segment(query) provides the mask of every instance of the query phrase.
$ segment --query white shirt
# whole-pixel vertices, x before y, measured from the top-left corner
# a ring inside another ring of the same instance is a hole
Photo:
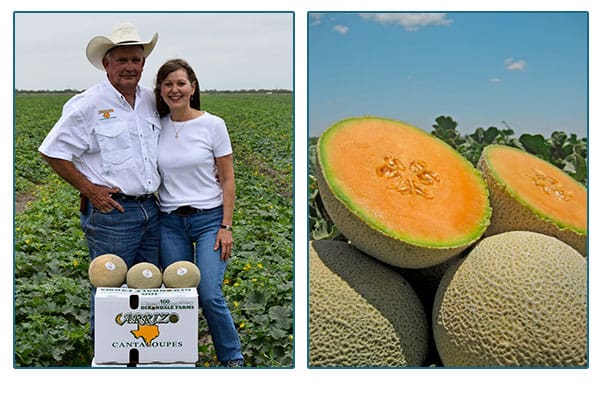
[[[223,204],[223,190],[216,177],[216,158],[232,154],[232,148],[226,125],[222,119],[205,111],[200,117],[183,122],[173,122],[168,115],[161,119],[163,129],[159,141],[158,166],[162,181],[158,194],[161,212],[170,212],[181,206],[187,205],[201,209],[213,208]],[[178,138],[176,138],[175,124],[177,126]]]
[[[117,91],[106,77],[103,81],[70,99],[63,107],[62,116],[49,133],[39,148],[40,152],[50,157],[72,161],[77,169],[92,183],[109,187],[119,187],[122,193],[129,195],[141,195],[156,192],[160,183],[160,177],[157,170],[158,144],[161,129],[154,96],[150,89],[138,87],[136,91],[135,108],[132,108],[123,95]]]

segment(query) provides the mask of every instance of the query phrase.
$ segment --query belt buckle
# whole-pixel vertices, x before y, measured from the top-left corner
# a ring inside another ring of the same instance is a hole
[[[153,195],[151,194],[138,195],[136,196],[132,195],[128,195],[118,192],[120,193],[115,193],[111,194],[111,198],[118,200],[129,200],[138,202],[142,202],[147,200]]]
[[[186,217],[191,215],[194,214],[195,211],[193,207],[189,206],[180,206],[176,211],[176,212],[178,215]]]

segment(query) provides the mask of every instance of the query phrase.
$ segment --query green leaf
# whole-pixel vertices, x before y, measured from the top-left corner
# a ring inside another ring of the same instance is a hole
[[[551,146],[542,135],[538,134],[534,135],[528,134],[523,134],[519,139],[525,150],[542,158],[547,161],[551,161]]]
[[[289,319],[292,315],[292,310],[290,306],[283,306],[277,305],[269,308],[268,314],[271,319],[275,321],[280,320],[285,320]]]
[[[287,338],[288,334],[288,333],[286,330],[274,327],[275,328],[270,329],[270,333],[273,338],[276,339],[282,339]]]
[[[567,139],[567,136],[565,132],[559,131],[554,131],[551,135],[551,141],[553,145],[554,146],[559,148],[563,146],[563,145]]]
[[[244,308],[249,309],[262,309],[266,306],[267,300],[267,296],[262,292],[256,291],[252,291],[248,296],[244,304]]]
[[[565,158],[566,165],[564,169],[573,176],[574,179],[580,182],[583,182],[587,180],[587,164],[584,158],[577,154],[571,154]]]
[[[483,136],[483,140],[485,144],[493,144],[496,138],[500,133],[498,129],[494,127],[490,127],[485,131]]]

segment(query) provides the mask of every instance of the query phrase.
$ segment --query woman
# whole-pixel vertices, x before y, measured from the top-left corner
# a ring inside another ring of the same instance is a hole
[[[161,119],[162,129],[159,141],[158,165],[162,183],[158,191],[161,214],[161,243],[160,248],[161,266],[166,267],[175,261],[184,260],[194,262],[201,270],[201,280],[198,289],[200,306],[207,321],[219,361],[225,366],[243,366],[240,341],[231,314],[221,290],[225,269],[233,246],[232,223],[235,195],[234,173],[231,144],[224,121],[220,118],[200,109],[200,100],[198,82],[195,73],[185,60],[173,59],[162,65],[157,74],[155,92],[157,106]]]

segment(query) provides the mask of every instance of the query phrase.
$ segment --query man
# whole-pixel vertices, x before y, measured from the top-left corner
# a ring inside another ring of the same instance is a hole
[[[91,258],[108,253],[116,254],[124,260],[128,267],[143,261],[158,265],[159,237],[159,211],[153,194],[159,186],[160,180],[157,168],[157,145],[160,132],[160,123],[152,91],[139,86],[145,60],[155,47],[158,37],[156,32],[150,41],[142,42],[135,26],[126,23],[114,28],[109,36],[97,36],[91,39],[86,50],[87,59],[96,67],[106,73],[105,79],[82,93],[75,96],[64,105],[62,116],[39,147],[40,154],[58,174],[81,193],[81,225],[86,237]]]

